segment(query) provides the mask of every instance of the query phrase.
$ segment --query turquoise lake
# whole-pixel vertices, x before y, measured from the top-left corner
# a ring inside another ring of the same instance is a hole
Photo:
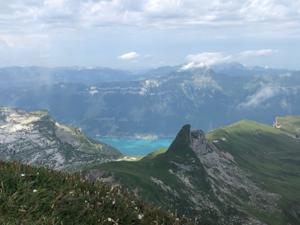
[[[161,138],[150,140],[146,139],[124,138],[106,137],[102,137],[97,139],[116,148],[122,152],[123,154],[131,156],[143,156],[153,151],[163,147],[166,148],[171,144],[172,140],[171,138]]]

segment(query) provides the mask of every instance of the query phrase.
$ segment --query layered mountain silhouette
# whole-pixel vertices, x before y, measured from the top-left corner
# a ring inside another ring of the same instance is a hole
[[[180,70],[181,66],[159,68],[143,72],[133,73],[103,68],[62,68],[20,67],[0,68],[0,84],[1,92],[0,99],[1,105],[21,108],[31,112],[40,109],[46,109],[50,111],[52,116],[62,123],[71,124],[82,128],[84,132],[94,137],[98,135],[118,136],[153,135],[174,137],[181,125],[189,123],[206,131],[244,119],[249,119],[265,123],[272,124],[275,116],[291,114],[300,115],[300,108],[298,101],[300,94],[300,80],[299,71],[295,71],[257,67],[247,67],[237,63],[214,65],[210,68],[198,68],[190,70]]]

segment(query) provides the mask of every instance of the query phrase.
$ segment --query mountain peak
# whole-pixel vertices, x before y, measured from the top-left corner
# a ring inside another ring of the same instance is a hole
[[[184,125],[178,133],[174,141],[174,142],[176,141],[180,141],[186,144],[189,144],[191,140],[191,134],[190,136],[191,129],[191,125],[189,124],[185,124],[187,125]]]
[[[175,140],[172,143],[168,150],[168,152],[182,152],[193,151],[194,153],[201,152],[205,151],[207,149],[207,145],[208,143],[205,137],[205,132],[199,129],[192,130],[190,124],[185,124],[181,129],[176,136]]]
[[[176,137],[170,146],[167,152],[172,154],[176,153],[185,152],[190,150],[191,136],[191,125],[189,124],[185,124],[177,134]]]

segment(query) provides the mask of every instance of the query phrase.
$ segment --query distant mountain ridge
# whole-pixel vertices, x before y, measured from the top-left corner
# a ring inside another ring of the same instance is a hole
[[[19,67],[8,67],[0,68],[0,77],[4,77],[8,81],[15,81],[19,83],[24,82],[29,82],[33,79],[40,83],[51,83],[64,82],[79,83],[88,85],[99,82],[106,82],[121,81],[134,80],[135,78],[134,73],[127,71],[115,69],[100,67],[52,67],[40,67],[36,66],[28,67]]]
[[[112,147],[86,137],[79,129],[60,124],[52,119],[46,111],[41,111],[28,113],[21,110],[9,108],[0,108],[0,160],[17,160],[27,164],[47,167],[60,170],[78,170],[83,166],[90,163],[99,163],[119,159],[122,155],[120,152]]]
[[[115,136],[134,136],[138,134],[146,135],[153,134],[160,136],[174,136],[181,124],[192,124],[206,131],[235,122],[242,119],[248,119],[271,124],[275,116],[291,114],[300,115],[300,106],[298,102],[300,95],[300,72],[287,70],[258,67],[247,67],[237,63],[213,65],[209,68],[197,68],[190,70],[180,70],[180,66],[164,67],[135,74],[129,72],[104,68],[0,68],[0,105],[21,108],[31,112],[41,109],[47,109],[56,120],[79,127],[88,134],[94,137],[98,135]]]

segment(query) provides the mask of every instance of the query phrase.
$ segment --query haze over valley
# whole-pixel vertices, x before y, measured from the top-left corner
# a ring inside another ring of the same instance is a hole
[[[270,124],[274,122],[275,117],[281,115],[300,115],[300,107],[297,103],[300,96],[300,80],[298,71],[257,67],[247,67],[237,63],[224,63],[208,67],[182,70],[180,66],[174,67],[165,67],[137,73],[133,73],[111,69],[95,68],[96,69],[74,68],[13,67],[0,69],[0,84],[2,92],[0,98],[2,105],[24,109],[28,111],[41,110],[48,110],[52,116],[59,121],[81,128],[93,137],[99,136],[149,137],[173,137],[182,124],[190,123],[207,131],[244,119],[249,119]]]

